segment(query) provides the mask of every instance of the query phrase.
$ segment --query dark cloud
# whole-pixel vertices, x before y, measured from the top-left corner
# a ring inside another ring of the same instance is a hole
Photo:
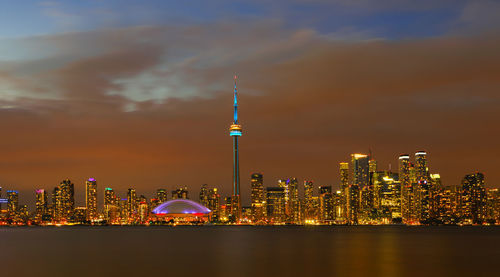
[[[244,195],[248,197],[250,172],[264,172],[266,185],[274,185],[278,177],[293,176],[315,180],[319,184],[338,185],[338,162],[348,160],[350,153],[373,151],[381,169],[396,168],[397,154],[426,149],[429,153],[431,171],[441,173],[445,184],[457,184],[464,174],[478,169],[486,173],[488,186],[497,186],[500,180],[496,158],[500,153],[496,138],[500,135],[497,126],[499,117],[500,59],[498,37],[440,38],[397,42],[391,41],[340,42],[330,40],[309,30],[283,31],[279,24],[238,26],[223,23],[204,27],[148,27],[68,34],[63,37],[54,37],[52,43],[61,49],[61,56],[71,52],[73,57],[60,65],[30,74],[5,72],[1,75],[19,95],[0,99],[0,128],[4,132],[0,144],[3,159],[0,164],[0,181],[5,188],[17,187],[25,191],[39,187],[50,189],[61,179],[71,177],[82,193],[84,178],[96,177],[101,187],[112,186],[122,193],[129,187],[135,187],[142,193],[149,195],[158,187],[172,188],[178,185],[189,185],[195,198],[200,184],[207,183],[221,188],[225,194],[230,193],[231,169],[231,140],[226,129],[231,121],[232,74],[238,72],[241,97],[241,119],[244,129],[241,145],[242,186]],[[35,84],[54,97],[50,98],[31,93]],[[80,40],[80,35],[88,39],[81,47],[70,42]],[[30,60],[15,65],[18,71],[30,65]]]

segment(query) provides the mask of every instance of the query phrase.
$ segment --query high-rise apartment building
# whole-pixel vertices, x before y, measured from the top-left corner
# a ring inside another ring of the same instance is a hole
[[[208,190],[208,201],[206,207],[212,211],[212,220],[218,221],[220,217],[220,196],[217,188],[212,188]]]
[[[340,166],[339,170],[340,178],[340,189],[341,193],[340,198],[340,217],[343,221],[347,219],[347,199],[349,184],[349,164],[346,162],[342,162],[338,165]]]
[[[126,205],[128,220],[132,219],[137,215],[138,211],[138,201],[136,191],[135,189],[129,188],[127,192],[127,197],[126,201],[127,205]]]
[[[282,187],[266,187],[266,203],[267,215],[269,222],[274,223],[284,223],[286,219],[285,194],[285,189]]]
[[[75,205],[74,194],[74,185],[69,179],[65,179],[58,186],[54,188],[52,197],[53,203],[53,211],[54,213],[53,217],[55,221],[68,221],[72,219],[74,214]]]
[[[313,181],[304,181],[304,220],[309,221],[315,220],[317,216],[315,207],[314,198],[314,185]]]
[[[116,195],[113,189],[111,188],[105,188],[104,193],[104,215],[105,219],[109,221],[111,223],[117,223],[120,216],[119,200]]]
[[[414,197],[412,181],[410,175],[410,156],[407,154],[403,154],[399,156],[399,179],[401,187],[401,209],[402,221],[405,223],[410,223],[416,219],[413,216]]]
[[[484,184],[484,174],[477,172],[475,173],[466,175],[462,180],[461,193],[461,214],[462,218],[465,222],[474,224],[478,223],[482,223],[485,219],[486,209],[486,190]]]
[[[159,204],[166,202],[168,197],[168,193],[167,190],[163,189],[157,189],[156,193],[156,197],[158,200]]]
[[[12,190],[8,190],[7,193],[7,197],[8,201],[7,206],[7,212],[10,214],[14,214],[18,211],[19,205],[19,195],[18,191]]]
[[[46,191],[43,189],[37,189],[35,192],[35,214],[34,218],[37,223],[38,221],[38,223],[42,221],[44,216],[47,214],[48,204],[47,198],[48,199]]]
[[[265,203],[266,203],[264,194],[263,175],[259,173],[253,173],[250,180],[251,186],[251,208],[252,218],[254,222],[258,222],[265,219],[266,211]]]
[[[319,197],[320,207],[319,218],[322,223],[327,224],[332,224],[334,219],[335,219],[334,206],[332,190],[332,186],[320,186],[319,189]]]
[[[95,179],[93,178],[89,178],[86,182],[86,220],[89,221],[95,220],[98,218],[97,207],[97,183]]]

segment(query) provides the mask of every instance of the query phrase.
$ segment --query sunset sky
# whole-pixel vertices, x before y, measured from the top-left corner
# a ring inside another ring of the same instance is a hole
[[[459,184],[463,175],[476,171],[485,173],[487,187],[500,187],[500,2],[483,0],[405,0],[171,1],[119,0],[57,1],[0,1],[0,187],[20,190],[22,202],[31,204],[35,187],[50,190],[66,177],[75,182],[78,203],[82,204],[85,178],[96,177],[101,195],[104,187],[113,187],[122,197],[129,186],[150,198],[157,188],[190,187],[190,198],[197,199],[201,183],[220,188],[223,196],[230,194],[232,175],[232,141],[227,132],[232,119],[232,98],[233,74],[239,75],[240,120],[245,132],[240,140],[241,186],[245,204],[249,196],[249,177],[252,172],[263,172],[265,186],[275,186],[278,178],[291,177],[313,180],[319,185],[339,185],[338,162],[348,161],[351,153],[372,151],[380,169],[397,169],[398,154],[427,150],[431,173],[440,173],[445,185]]]

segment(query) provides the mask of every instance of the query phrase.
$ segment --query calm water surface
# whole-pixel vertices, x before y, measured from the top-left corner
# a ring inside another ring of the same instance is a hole
[[[234,227],[230,226],[198,227],[66,227],[56,228],[24,227],[0,228],[0,276],[200,276],[403,276],[496,276],[500,255],[500,227],[415,227],[393,226],[323,227]]]

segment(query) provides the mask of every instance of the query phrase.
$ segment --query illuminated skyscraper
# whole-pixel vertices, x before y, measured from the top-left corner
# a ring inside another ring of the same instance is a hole
[[[61,220],[62,208],[62,204],[60,187],[58,186],[53,189],[52,198],[52,212],[53,212],[52,216],[54,221],[59,221]]]
[[[66,179],[61,182],[60,186],[62,194],[61,195],[62,197],[63,211],[62,213],[65,219],[69,220],[73,215],[75,205],[74,194],[74,184],[68,179]]]
[[[348,188],[347,189],[347,195],[346,199],[347,201],[346,206],[346,210],[347,222],[352,225],[354,225],[358,224],[359,204],[360,189],[358,185],[354,184],[350,184]]]
[[[140,195],[139,199],[138,200],[138,209],[139,221],[143,224],[147,221],[149,214],[149,207],[147,199],[144,195]]]
[[[166,202],[168,197],[168,193],[167,190],[163,189],[157,189],[156,193],[156,197],[158,200],[159,204]]]
[[[410,156],[407,154],[403,154],[399,156],[399,179],[401,187],[401,209],[402,219],[404,223],[409,223],[415,220],[412,215],[412,210],[414,203],[413,185],[411,181],[410,174]]]
[[[355,184],[362,188],[368,185],[369,181],[369,170],[368,155],[360,154],[351,154],[351,176],[352,184]]]
[[[65,179],[54,189],[52,197],[53,202],[54,218],[57,221],[68,221],[73,217],[75,204],[74,197],[74,185],[69,179]]]
[[[112,188],[105,188],[104,193],[104,215],[106,219],[107,220],[112,223],[117,221],[117,220],[119,216],[119,205],[118,200],[115,193]]]
[[[266,200],[267,216],[269,221],[273,223],[284,223],[286,214],[285,213],[285,192],[284,188],[280,187],[266,187]]]
[[[35,192],[35,217],[34,217],[36,222],[41,222],[43,218],[43,217],[47,212],[48,205],[47,198],[47,194],[45,190],[43,189],[37,189]]]
[[[200,202],[203,206],[208,207],[208,191],[207,184],[203,184],[200,190],[199,199],[199,204]]]
[[[221,221],[227,222],[228,221],[234,221],[234,218],[230,218],[232,217],[232,204],[233,202],[231,197],[229,195],[228,197],[224,197],[224,202],[220,209],[220,217]]]
[[[431,183],[429,179],[429,171],[427,161],[427,153],[424,151],[418,151],[415,155],[415,174],[417,185],[414,189],[415,201],[415,207],[416,217],[418,221],[422,223],[426,223],[430,220],[431,214],[431,189],[432,191]]]
[[[376,208],[381,216],[382,223],[401,222],[401,185],[400,185],[398,173],[394,173],[390,171],[377,171],[374,175],[373,179],[376,195],[377,195],[375,204]]]
[[[285,220],[289,223],[299,223],[299,209],[298,190],[297,186],[298,182],[296,178],[289,178],[285,179],[282,179],[278,181],[278,186],[284,189],[285,209]]]
[[[97,219],[98,216],[97,211],[97,184],[95,179],[93,178],[89,178],[86,182],[86,220],[89,221]]]
[[[237,96],[236,79],[235,75],[234,82],[234,119],[233,124],[229,127],[230,134],[233,138],[233,177],[232,200],[232,213],[234,217],[235,221],[239,221],[241,214],[240,186],[239,158],[238,145],[238,139],[242,134],[242,127],[238,121],[238,107]]]
[[[333,200],[332,187],[330,186],[320,186],[319,189],[319,201],[320,207],[319,218],[323,224],[329,224],[333,223],[334,217],[334,204]]]
[[[255,223],[264,219],[266,214],[265,205],[264,191],[263,180],[263,175],[259,173],[253,173],[251,176],[251,203],[252,217]]]
[[[339,172],[340,176],[340,189],[341,193],[340,206],[340,217],[344,220],[346,220],[347,216],[347,197],[349,185],[349,164],[346,162],[342,162],[339,164],[340,168]]]
[[[429,177],[429,172],[427,160],[427,153],[424,151],[417,151],[415,155],[415,160],[416,178],[417,183],[420,181],[424,180],[428,181]]]
[[[477,172],[465,176],[462,181],[461,194],[461,210],[462,220],[466,223],[471,223],[475,224],[484,222],[486,211],[486,192],[484,184],[484,174]]]
[[[314,205],[314,201],[313,197],[314,197],[313,193],[314,189],[314,185],[313,181],[304,181],[304,219],[308,221],[315,220],[316,218],[316,211]]]
[[[219,206],[220,196],[217,191],[217,188],[208,189],[206,184],[204,184],[201,188],[199,198],[199,203],[206,207],[212,211],[211,220],[216,222],[219,218],[220,208]]]
[[[218,192],[217,188],[212,188],[208,190],[208,201],[206,207],[212,211],[212,220],[218,221],[220,217],[220,196]]]
[[[359,219],[359,213],[364,212],[369,209],[368,205],[371,197],[369,188],[364,188],[369,186],[369,159],[368,155],[362,154],[351,154],[351,168],[350,181],[349,191],[347,196],[348,214],[348,220],[350,224],[357,224]],[[361,191],[364,191],[363,195],[364,197],[360,199],[360,196],[362,196]],[[365,205],[361,206],[363,199],[367,207]],[[362,210],[361,208],[366,208]]]
[[[436,193],[435,200],[434,200],[437,206],[436,218],[442,222],[446,224],[454,224],[458,223],[460,215],[460,206],[459,208],[460,200],[460,187],[455,185],[449,186],[439,187]]]
[[[500,190],[497,188],[489,188],[488,190],[487,188],[486,218],[487,222],[491,224],[500,223]]]
[[[137,214],[138,210],[138,201],[136,191],[135,189],[129,188],[127,194],[127,202],[126,200],[127,206],[128,218],[130,219],[134,217]]]
[[[290,222],[294,224],[299,224],[301,219],[300,216],[301,215],[300,210],[300,206],[298,192],[298,182],[297,178],[291,178],[288,183],[289,191],[289,200],[290,218]]]
[[[9,214],[14,214],[18,211],[19,205],[19,196],[18,191],[12,190],[8,190],[7,193],[8,204],[7,205],[7,210]]]

